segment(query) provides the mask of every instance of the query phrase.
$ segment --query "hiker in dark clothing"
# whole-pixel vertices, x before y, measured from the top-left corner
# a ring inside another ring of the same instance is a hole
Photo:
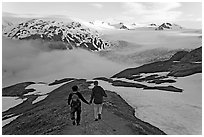
[[[74,124],[80,125],[81,113],[81,101],[80,101],[81,99],[84,103],[88,104],[90,103],[86,101],[80,92],[78,92],[78,88],[77,86],[73,86],[72,88],[73,92],[69,94],[68,101],[68,105],[70,105],[71,109],[71,114],[70,112],[71,118],[72,121],[73,119],[73,123],[71,124],[76,125]],[[75,118],[75,112],[77,115],[76,120]],[[75,122],[76,121],[76,124]]]
[[[92,102],[94,98],[94,113],[95,121],[98,121],[98,119],[101,119],[102,109],[103,101],[103,97],[107,97],[107,96],[104,90],[101,86],[98,86],[98,81],[94,81],[94,89],[93,87],[90,101],[90,105]]]

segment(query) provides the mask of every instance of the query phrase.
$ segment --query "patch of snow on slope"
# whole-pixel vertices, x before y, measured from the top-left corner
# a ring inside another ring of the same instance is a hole
[[[124,78],[111,78],[114,80],[119,80],[132,83],[136,83],[141,84],[152,87],[155,86],[170,86],[173,84],[171,83],[167,83],[169,82],[165,83],[158,84],[154,83],[149,83],[146,81],[142,81],[142,82],[131,80]],[[170,72],[160,72],[156,73],[141,73],[140,75],[141,77],[137,79],[141,79],[152,75],[159,75],[156,77],[166,76],[168,76],[166,75]],[[161,80],[176,80],[175,77],[169,76],[167,77],[169,78],[164,78]],[[132,75],[135,76],[139,76],[137,75]]]
[[[8,124],[14,120],[21,115],[17,115],[17,116],[12,117],[8,119],[2,121],[2,127]]]
[[[187,77],[178,78],[176,83],[171,84],[177,87],[184,89],[185,90],[181,93],[167,92],[163,92],[159,90],[144,90],[136,88],[120,87],[115,87],[108,83],[103,81],[99,81],[99,85],[103,87],[104,89],[114,91],[119,94],[123,98],[136,110],[135,115],[142,120],[147,122],[159,128],[168,134],[202,134],[202,88],[201,84],[202,74],[195,74]]]
[[[132,80],[130,80],[123,78],[120,78],[116,79],[112,79],[115,80],[120,80],[126,82],[134,83],[141,84],[151,87],[158,86],[169,86],[173,84],[171,83],[163,83],[159,84],[153,83],[149,83],[145,81],[144,82],[140,82]]]
[[[55,85],[51,86],[50,86],[46,84],[40,84],[42,83],[38,84],[32,84],[26,87],[26,89],[35,89],[35,91],[34,92],[30,92],[24,95],[42,95],[50,93],[50,92],[59,87],[63,85],[64,84],[66,83],[64,83]]]
[[[42,83],[38,84],[34,84],[30,85],[27,87],[25,88],[28,89],[35,89],[35,90],[34,92],[30,92],[30,93],[24,95],[41,95],[39,96],[38,97],[38,98],[32,102],[33,104],[38,102],[44,99],[48,96],[47,94],[63,85],[64,84],[66,83],[57,84],[57,85],[50,86],[46,84],[41,84]]]
[[[24,100],[20,99],[17,97],[2,97],[2,112],[3,112],[13,107],[17,106],[17,105],[22,103]]]
[[[140,78],[142,78],[153,75],[166,76],[167,76],[169,72],[157,72],[155,73],[141,73],[142,77]]]
[[[33,101],[32,104],[33,104],[45,99],[48,95],[44,95],[42,96],[38,96],[38,98]]]

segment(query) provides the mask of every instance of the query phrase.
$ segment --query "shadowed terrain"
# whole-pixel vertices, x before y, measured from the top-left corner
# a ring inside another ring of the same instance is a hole
[[[20,115],[17,119],[6,125],[2,129],[2,133],[5,135],[29,135],[68,134],[106,134],[110,135],[119,134],[155,134],[166,134],[154,126],[142,121],[134,116],[134,109],[123,100],[120,96],[115,93],[110,91],[106,91],[108,97],[105,99],[104,108],[101,121],[95,122],[93,115],[93,107],[85,104],[82,105],[82,118],[81,125],[77,127],[73,126],[69,116],[70,110],[67,104],[67,99],[68,95],[71,91],[71,87],[74,85],[78,85],[81,92],[86,99],[89,100],[91,91],[88,87],[93,81],[88,81],[87,83],[85,79],[75,79],[74,81],[66,83],[53,91],[49,93],[49,94],[45,99],[34,104],[32,104],[32,101],[35,100],[36,96],[24,96],[24,92],[16,94],[16,96],[21,96],[28,99],[21,104],[8,110],[3,113],[3,117],[7,116],[12,114],[12,116]],[[15,95],[15,90],[25,90],[24,85],[27,83],[22,83],[10,87],[11,91],[10,95]],[[2,90],[5,91],[6,87]],[[65,80],[60,80],[63,82]]]

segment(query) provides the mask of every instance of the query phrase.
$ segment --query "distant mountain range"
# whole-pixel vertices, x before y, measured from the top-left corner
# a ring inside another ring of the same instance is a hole
[[[129,24],[121,22],[112,24],[110,23],[105,22],[101,21],[96,21],[94,22],[88,22],[90,23],[89,26],[90,27],[97,29],[119,29],[130,30],[134,30],[138,28],[150,28],[154,30],[177,30],[182,29],[182,27],[176,24],[172,23],[167,23],[169,22],[163,23],[160,25],[154,23],[146,24],[129,23]]]
[[[110,30],[108,29],[115,30],[127,30],[131,31],[140,28],[144,28],[152,30],[178,30],[183,28],[178,25],[170,23],[164,23],[160,25],[153,23],[147,25],[135,24],[137,23],[126,24],[121,22],[119,23],[112,24],[105,22],[98,21],[85,23],[85,22],[80,23],[75,21],[70,21],[65,23],[64,21],[59,21],[48,19],[50,20],[44,19],[30,19],[30,20],[15,24],[6,20],[3,20],[2,25],[3,36],[13,39],[28,40],[32,39],[33,40],[38,39],[47,42],[57,42],[59,46],[55,47],[51,46],[52,48],[63,49],[67,49],[80,48],[87,49],[93,51],[98,51],[106,49],[112,45],[113,45],[111,42],[101,38],[102,33],[99,33],[101,29]]]
[[[58,42],[65,43],[65,45],[61,48],[67,49],[71,49],[79,47],[82,48],[94,51],[98,51],[104,49],[112,44],[109,43],[109,42],[102,39],[101,38],[99,33],[88,28],[80,23],[76,22],[65,23],[56,21],[50,21],[39,19],[34,19],[15,25],[8,25],[9,23],[3,25],[3,35],[10,38],[15,39],[25,40],[30,39],[38,39],[46,41]]]

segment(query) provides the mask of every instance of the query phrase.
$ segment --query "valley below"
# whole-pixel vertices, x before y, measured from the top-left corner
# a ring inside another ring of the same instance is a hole
[[[73,23],[66,26],[62,23],[52,22],[40,20],[32,20],[29,22],[25,22],[13,29],[9,35],[8,31],[2,38],[2,133],[5,135],[14,135],[80,134],[105,134],[109,135],[122,134],[138,134],[142,135],[146,134],[157,135],[163,134],[176,135],[198,135],[202,134],[202,30],[185,29],[173,30],[157,30],[150,28],[137,28],[133,30],[125,29],[117,29],[103,30],[99,33],[85,27],[79,23]],[[104,120],[98,123],[94,122],[92,118],[93,114],[91,107],[83,104],[82,125],[78,129],[73,127],[69,119],[69,109],[67,105],[67,97],[70,92],[73,85],[79,86],[80,92],[89,100],[93,83],[96,79],[106,91],[109,97],[105,99],[104,108]],[[31,31],[29,25],[36,29]],[[117,126],[115,123],[121,121]],[[51,26],[50,30],[46,30]]]

